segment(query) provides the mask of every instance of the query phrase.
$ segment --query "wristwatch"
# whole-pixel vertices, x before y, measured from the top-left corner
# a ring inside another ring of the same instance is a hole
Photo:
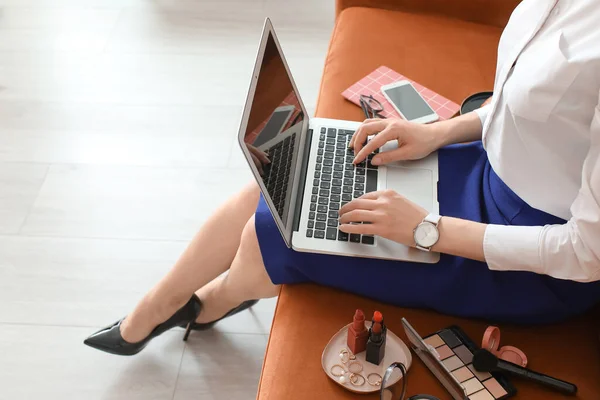
[[[424,251],[430,251],[433,246],[438,242],[439,238],[439,234],[438,225],[441,218],[440,215],[429,213],[424,219],[418,226],[414,229],[413,234],[416,245],[416,249],[417,248]]]

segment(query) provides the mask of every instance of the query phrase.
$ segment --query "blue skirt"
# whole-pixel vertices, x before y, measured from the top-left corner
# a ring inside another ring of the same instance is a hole
[[[600,301],[600,283],[580,283],[552,278],[530,272],[505,271],[490,271],[485,263],[444,254],[438,264],[427,264],[337,256],[297,252],[287,247],[262,196],[255,214],[255,225],[263,260],[271,280],[276,284],[287,284],[311,282],[336,288],[402,307],[431,309],[451,315],[525,324],[552,323],[583,313]],[[563,224],[567,221],[530,207],[504,184],[491,168],[481,142],[446,147],[439,150],[439,192],[440,214],[484,223],[527,226]]]

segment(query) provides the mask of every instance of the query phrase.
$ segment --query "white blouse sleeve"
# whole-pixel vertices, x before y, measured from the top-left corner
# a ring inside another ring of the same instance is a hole
[[[488,104],[474,111],[478,116],[481,122],[482,128],[485,124],[485,122],[488,117],[489,114],[491,109],[491,104]]]
[[[566,224],[531,227],[515,226],[487,225],[484,239],[484,253],[488,267],[492,270],[530,271],[551,276],[555,278],[586,282],[600,280],[600,105],[596,108],[591,127],[591,142],[590,149],[583,165],[581,188],[570,209],[572,217]]]

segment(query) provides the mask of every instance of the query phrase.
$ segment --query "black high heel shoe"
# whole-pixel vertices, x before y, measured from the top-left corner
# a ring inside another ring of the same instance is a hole
[[[183,340],[187,340],[193,323],[200,313],[202,305],[197,296],[193,295],[188,302],[166,321],[156,326],[150,334],[144,339],[135,343],[130,343],[124,340],[120,331],[120,326],[124,318],[109,326],[93,334],[84,340],[84,344],[99,350],[112,354],[128,356],[134,355],[140,352],[151,340],[174,327],[182,325],[187,327],[186,333]]]
[[[210,322],[204,323],[199,323],[193,322],[187,326],[186,339],[191,330],[196,331],[202,331],[207,330],[211,328],[218,322],[228,317],[232,316],[245,310],[251,307],[256,304],[260,300],[249,300],[242,303],[238,306],[228,311],[225,315],[218,319]],[[186,324],[181,324],[180,327],[186,328]]]

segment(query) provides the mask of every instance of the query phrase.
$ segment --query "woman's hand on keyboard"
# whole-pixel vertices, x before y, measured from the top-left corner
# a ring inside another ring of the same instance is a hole
[[[407,160],[415,160],[423,158],[439,148],[439,140],[431,125],[418,124],[399,119],[366,119],[354,134],[350,142],[350,147],[355,149],[355,156],[354,163],[360,163],[370,154],[390,141],[396,141],[399,146],[395,149],[381,152],[373,158],[373,165],[381,165],[396,161]],[[369,136],[373,136],[370,141],[366,143]]]
[[[343,206],[339,211],[340,231],[350,234],[376,235],[409,246],[415,246],[413,231],[428,213],[425,209],[401,195],[391,190],[380,191],[367,193]],[[361,225],[360,222],[368,222]]]

